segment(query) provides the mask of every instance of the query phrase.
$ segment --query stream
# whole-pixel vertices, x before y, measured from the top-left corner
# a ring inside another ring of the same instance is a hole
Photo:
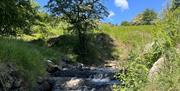
[[[62,67],[61,69],[56,65],[51,65],[51,67],[48,71],[48,75],[42,79],[42,78],[37,81],[38,84],[35,91],[113,91],[112,85],[113,86],[114,84],[119,85],[120,85],[120,81],[116,80],[114,76],[117,71],[119,70],[110,68],[102,67],[94,67],[76,66],[71,66],[73,65]]]

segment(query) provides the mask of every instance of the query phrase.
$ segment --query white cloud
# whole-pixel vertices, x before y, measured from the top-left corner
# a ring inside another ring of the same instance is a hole
[[[116,15],[115,14],[113,11],[109,11],[109,15],[108,18],[110,18]]]
[[[115,0],[115,4],[116,6],[122,8],[120,9],[125,10],[129,8],[128,1],[126,0]]]

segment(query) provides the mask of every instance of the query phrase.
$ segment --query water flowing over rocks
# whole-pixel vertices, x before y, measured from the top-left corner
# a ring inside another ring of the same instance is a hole
[[[48,61],[48,65],[50,66],[47,66],[48,75],[47,76],[43,78],[39,77],[37,81],[38,85],[36,86],[35,91],[111,91],[113,90],[112,87],[113,84],[120,85],[120,81],[116,80],[114,76],[117,71],[117,69],[105,68],[101,67],[86,67],[82,65],[84,64],[71,65],[67,65],[63,67],[58,66],[54,64],[50,61]]]

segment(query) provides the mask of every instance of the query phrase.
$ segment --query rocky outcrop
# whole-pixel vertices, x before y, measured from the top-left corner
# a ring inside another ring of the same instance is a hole
[[[18,69],[17,69],[16,65],[9,63],[1,63],[0,66],[0,91],[26,91],[24,81],[20,76],[18,73]]]

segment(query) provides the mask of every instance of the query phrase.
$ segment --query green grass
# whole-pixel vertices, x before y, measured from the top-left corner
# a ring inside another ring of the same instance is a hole
[[[154,30],[155,27],[153,25],[149,25],[133,26],[113,26],[106,24],[102,24],[100,28],[101,28],[101,31],[108,34],[112,37],[118,42],[123,43],[127,45],[138,46],[146,44],[152,41],[153,37],[155,31]]]
[[[36,77],[45,74],[45,59],[51,59],[58,58],[60,54],[60,53],[57,52],[53,50],[45,48],[46,47],[40,47],[36,45],[25,42],[22,40],[13,39],[7,38],[0,38],[0,63],[4,63],[11,62],[17,65],[17,67],[22,76],[26,79],[29,84],[32,85],[35,80]]]
[[[123,65],[124,62],[122,62],[123,60],[128,58],[130,51],[131,51],[138,48],[138,49],[143,50],[145,46],[149,43],[152,43],[153,40],[155,35],[157,32],[154,25],[148,25],[132,26],[115,26],[108,24],[101,24],[100,27],[100,31],[94,31],[97,32],[102,32],[109,35],[113,40],[114,38],[114,44],[115,44],[117,48],[116,48],[119,52],[119,56],[121,60],[118,61],[121,61],[122,65]],[[126,64],[126,61],[125,62]]]

